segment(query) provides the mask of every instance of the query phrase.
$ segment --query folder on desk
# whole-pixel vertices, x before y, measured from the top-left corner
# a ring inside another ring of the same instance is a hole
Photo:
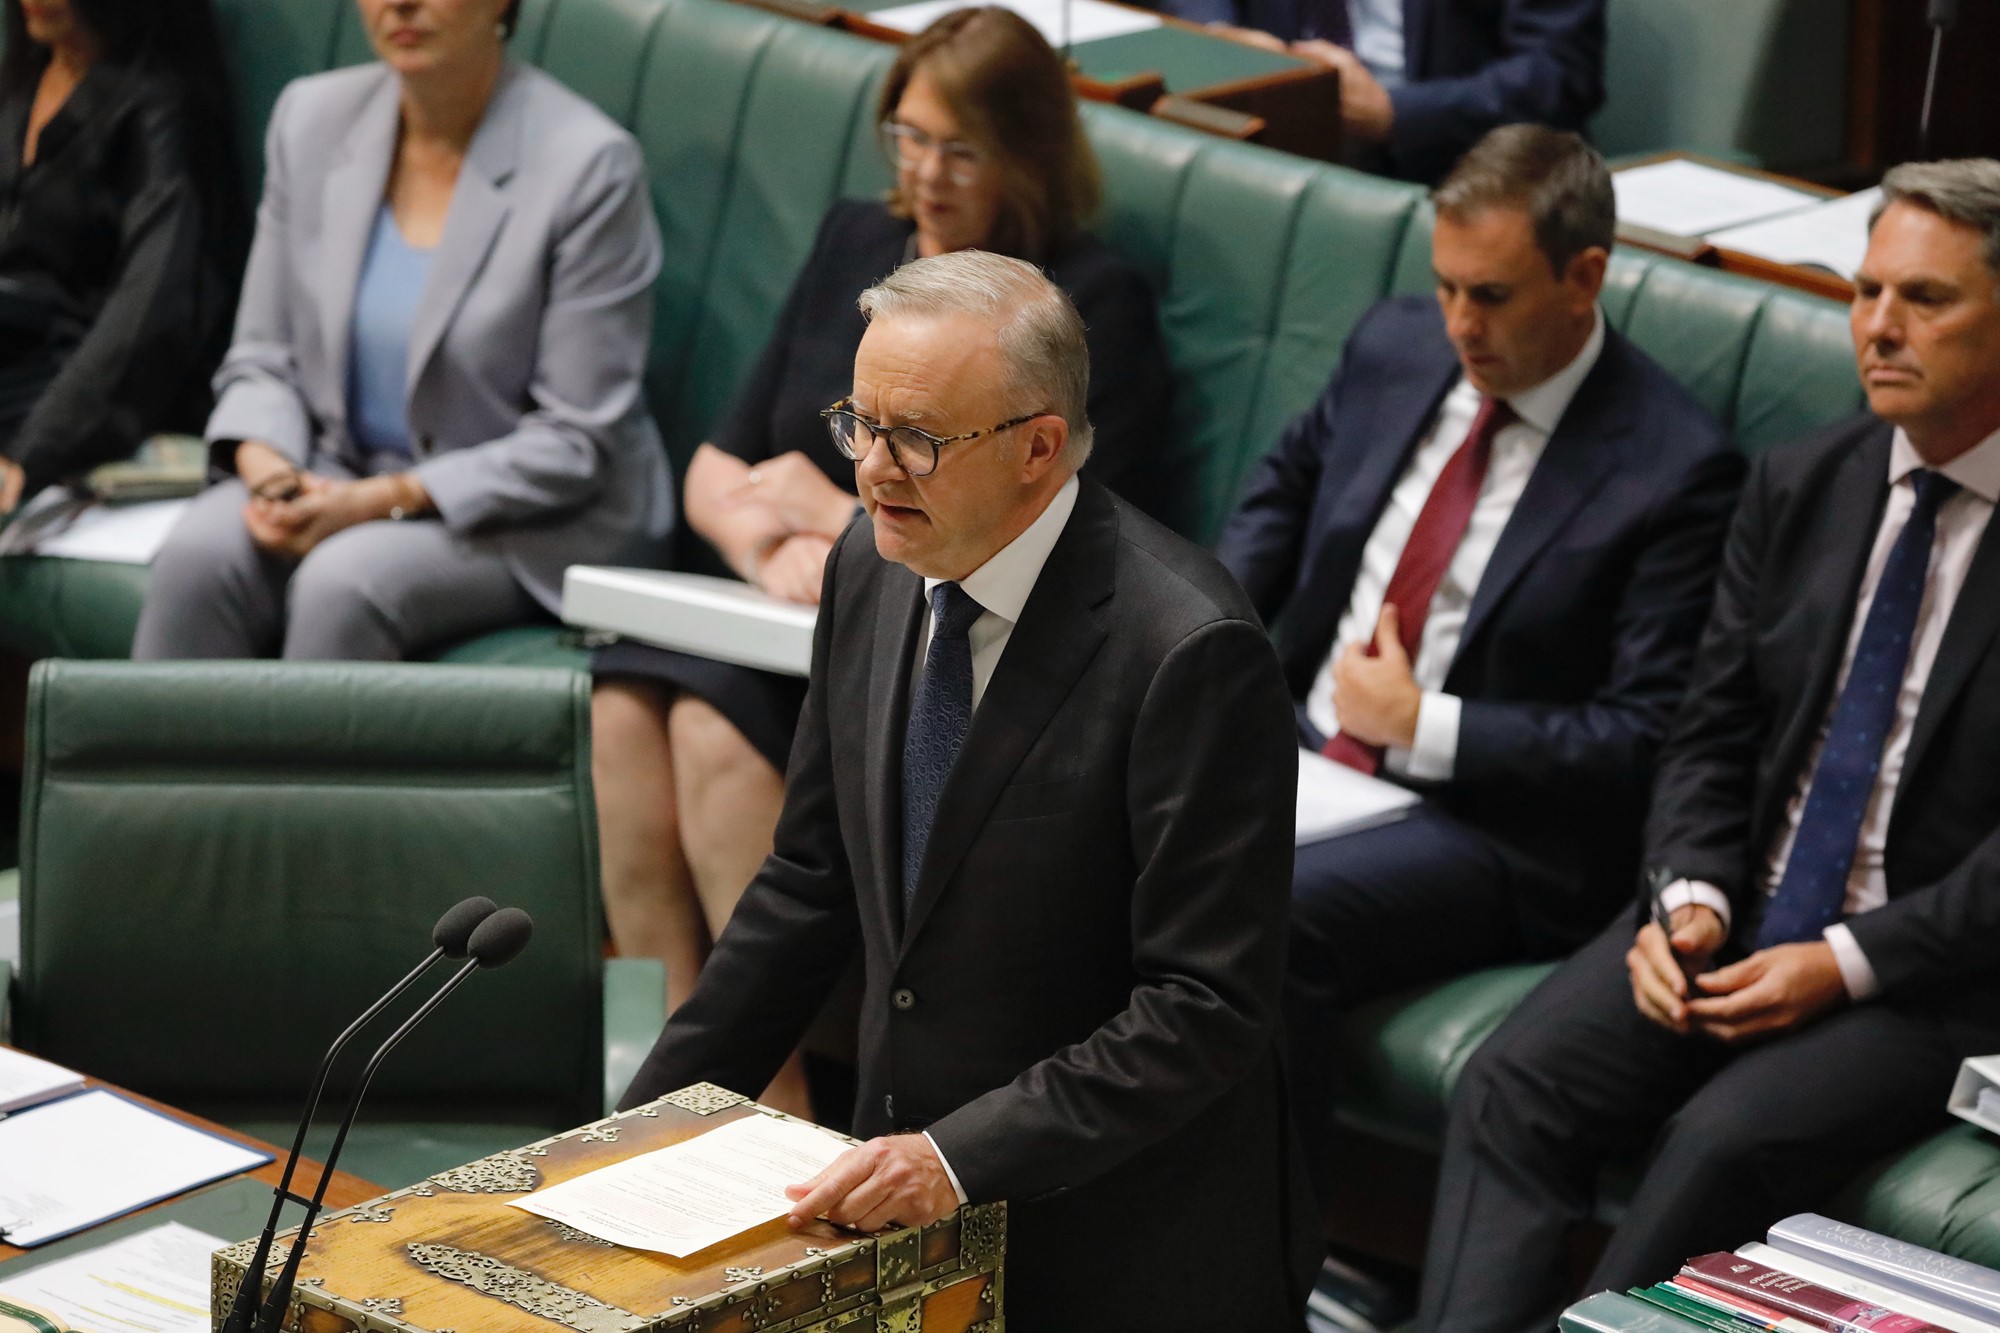
[[[28,1249],[272,1160],[272,1155],[201,1130],[105,1089],[91,1089],[0,1119],[0,1240]]]
[[[72,1070],[7,1047],[0,1047],[0,1117],[79,1091],[85,1086],[86,1078]]]
[[[737,580],[657,570],[572,565],[566,572],[562,614],[566,623],[588,629],[612,632],[641,642],[730,663],[801,677],[809,675],[816,608],[781,601]]]

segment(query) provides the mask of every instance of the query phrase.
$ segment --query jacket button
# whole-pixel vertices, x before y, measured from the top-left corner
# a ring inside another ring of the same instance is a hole
[[[418,448],[421,453],[430,454],[434,449],[434,437],[430,434],[421,434],[418,440]]]
[[[903,988],[892,992],[891,1003],[897,1010],[908,1011],[916,1006],[917,998],[913,990]]]

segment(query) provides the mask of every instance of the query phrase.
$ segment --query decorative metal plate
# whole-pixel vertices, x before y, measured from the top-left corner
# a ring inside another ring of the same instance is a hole
[[[698,1083],[666,1095],[660,1100],[697,1115],[707,1116],[737,1106],[746,1104],[750,1099],[710,1083]]]
[[[441,1244],[411,1243],[405,1249],[412,1259],[425,1270],[582,1333],[622,1333],[645,1326],[646,1319],[581,1292],[561,1286],[487,1256]]]
[[[525,1193],[536,1189],[541,1182],[539,1170],[521,1150],[500,1153],[432,1176],[429,1180],[437,1186],[456,1193]]]
[[[961,1211],[961,1253],[966,1266],[977,1266],[1004,1252],[1007,1224],[1007,1209],[1004,1203],[968,1206]]]

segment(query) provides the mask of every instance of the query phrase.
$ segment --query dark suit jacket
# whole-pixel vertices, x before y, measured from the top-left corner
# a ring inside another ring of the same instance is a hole
[[[691,999],[672,1019],[626,1097],[627,1105],[702,1079],[754,1096],[794,1047],[858,941],[865,961],[856,1132],[864,1136],[928,1128],[973,1202],[1011,1201],[1007,1301],[1010,1325],[1031,1330],[1259,1330],[1298,1327],[1305,1274],[1287,1270],[1288,1245],[1308,1264],[1316,1227],[1298,1227],[1274,1034],[1292,851],[1293,719],[1270,643],[1241,593],[1209,557],[1087,480],[990,682],[939,808],[909,920],[900,894],[900,755],[923,602],[920,578],[878,556],[865,518],[846,531],[827,566],[810,682],[773,852],[737,908]]]
[[[1580,131],[1604,101],[1605,0],[1403,0],[1406,83],[1390,92],[1396,119],[1381,168],[1406,179],[1435,183],[1485,133],[1505,123],[1531,122]],[[1230,21],[1291,40],[1301,35],[1307,3],[1336,4],[1342,0],[1161,0],[1156,7],[1194,21]]]
[[[1730,532],[1723,568],[1687,701],[1663,756],[1647,837],[1648,862],[1721,887],[1735,904],[1733,938],[1750,940],[1763,907],[1762,870],[1827,711],[1856,612],[1856,595],[1887,499],[1891,426],[1865,414],[1759,459]],[[1941,1000],[1958,1016],[2000,1029],[2000,766],[1994,759],[2000,716],[2000,523],[1987,528],[1927,682],[1893,808],[1885,856],[1888,904],[1848,920],[1886,995]]]
[[[1656,364],[1609,328],[1603,350],[1552,435],[1483,575],[1443,689],[1464,700],[1454,779],[1429,792],[1436,804],[1489,836],[1524,874],[1533,924],[1560,941],[1579,942],[1604,927],[1634,880],[1652,763],[1684,690],[1743,464],[1712,417]],[[1292,694],[1301,700],[1326,662],[1365,547],[1395,485],[1460,371],[1433,300],[1405,297],[1379,305],[1356,327],[1330,385],[1261,464],[1217,551],[1267,620],[1284,611],[1280,648]]]

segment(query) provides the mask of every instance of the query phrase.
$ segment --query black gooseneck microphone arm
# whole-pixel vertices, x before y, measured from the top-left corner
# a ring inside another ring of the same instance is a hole
[[[1920,113],[1919,136],[1919,158],[1927,161],[1931,156],[1931,120],[1938,75],[1941,50],[1945,31],[1956,24],[1959,8],[1959,0],[1930,0],[1927,9],[1927,21],[1932,30],[1932,42]]]
[[[292,1192],[291,1187],[306,1139],[334,1063],[351,1039],[435,965],[445,957],[464,957],[470,932],[497,909],[490,899],[476,897],[459,902],[442,916],[433,930],[434,950],[337,1037],[320,1061],[279,1183],[274,1189],[272,1207],[244,1281],[234,1298],[221,1333],[249,1333],[255,1313],[255,1297],[245,1293],[259,1288],[286,1201],[307,1205],[308,1201]],[[328,1165],[319,1185],[322,1195],[332,1167]]]
[[[256,1333],[279,1333],[314,1224],[322,1208],[326,1189],[335,1169],[348,1134],[375,1073],[392,1050],[476,970],[501,967],[524,950],[532,932],[532,919],[519,909],[507,908],[494,912],[472,932],[468,949],[471,958],[379,1045],[360,1076],[325,1161],[323,1173],[311,1201],[305,1201],[306,1213],[298,1228],[283,1269],[265,1300],[255,1325]]]

